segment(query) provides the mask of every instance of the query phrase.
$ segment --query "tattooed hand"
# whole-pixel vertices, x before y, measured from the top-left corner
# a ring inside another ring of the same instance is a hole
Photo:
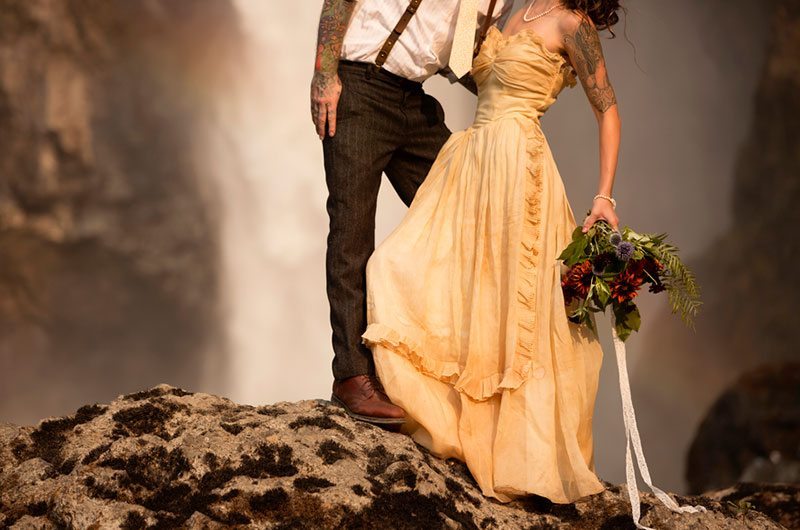
[[[566,32],[564,36],[564,46],[591,103],[596,110],[603,113],[616,104],[615,94],[608,78],[605,62],[598,34],[592,22],[587,17],[581,17],[580,23],[571,31]]]
[[[317,51],[314,74],[311,85],[311,112],[313,121],[320,139],[324,138],[327,129],[329,135],[334,137],[336,126],[336,114],[339,98],[342,88],[337,72],[342,43],[353,8],[354,4],[353,0],[324,0],[319,26]]]
[[[336,127],[336,115],[338,103],[342,88],[343,87],[337,73],[332,74],[316,71],[312,80],[311,91],[311,110],[312,116],[319,138],[324,139],[327,124],[328,135],[334,136]]]

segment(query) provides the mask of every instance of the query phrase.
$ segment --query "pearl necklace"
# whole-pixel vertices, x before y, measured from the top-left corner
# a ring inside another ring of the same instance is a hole
[[[559,2],[555,4],[541,13],[533,16],[529,18],[529,14],[532,7],[536,4],[536,0],[534,0],[528,7],[526,11],[523,15],[523,20],[526,22],[530,22],[538,19],[546,15],[552,11],[559,6]]]

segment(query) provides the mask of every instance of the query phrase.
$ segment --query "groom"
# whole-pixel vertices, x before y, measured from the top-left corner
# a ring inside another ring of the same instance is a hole
[[[328,197],[327,208],[330,220],[326,261],[326,276],[333,340],[333,399],[353,417],[378,424],[397,424],[405,421],[405,411],[389,401],[376,377],[371,352],[360,340],[366,326],[366,264],[374,248],[376,201],[383,172],[404,203],[409,206],[441,148],[450,135],[440,103],[422,90],[422,82],[436,73],[445,73],[452,80],[470,86],[472,82],[468,75],[476,45],[476,29],[481,26],[477,41],[481,42],[490,24],[508,16],[514,0],[324,0],[319,26],[315,71],[311,86],[311,114],[323,146]]]

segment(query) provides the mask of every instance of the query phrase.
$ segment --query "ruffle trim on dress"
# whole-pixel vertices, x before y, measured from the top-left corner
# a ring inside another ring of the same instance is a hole
[[[458,363],[443,361],[422,355],[426,348],[410,337],[401,335],[398,331],[386,325],[378,323],[368,324],[367,330],[362,334],[362,341],[366,344],[375,344],[385,347],[409,360],[416,369],[422,373],[447,383],[454,384],[460,376],[462,369]]]
[[[517,344],[511,369],[522,376],[517,387],[530,376],[530,366],[537,353],[538,334],[537,327],[536,303],[541,232],[541,208],[544,141],[540,129],[531,122],[525,121],[523,125],[527,136],[527,178],[525,188],[525,217],[523,222],[520,254],[517,273],[517,315],[518,329]]]
[[[498,393],[505,390],[513,390],[521,386],[525,380],[527,380],[531,372],[530,362],[521,367],[515,366],[505,370],[503,373],[496,373],[489,376],[477,378],[471,376],[467,373],[458,380],[454,387],[457,390],[465,394],[476,401],[484,401],[489,399]]]
[[[362,336],[363,343],[380,345],[405,358],[413,365],[416,370],[428,376],[451,385],[457,390],[475,401],[483,401],[487,400],[502,390],[512,390],[517,388],[532,374],[530,362],[508,369],[503,373],[496,373],[482,377],[476,377],[464,372],[464,368],[455,362],[447,362],[427,357],[422,354],[425,350],[417,341],[401,334],[394,329],[386,325],[372,322]]]

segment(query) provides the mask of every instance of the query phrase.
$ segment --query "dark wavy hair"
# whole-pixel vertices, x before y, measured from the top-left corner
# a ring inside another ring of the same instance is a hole
[[[611,28],[620,21],[618,11],[622,10],[624,12],[625,8],[621,6],[619,0],[562,0],[563,4],[566,8],[588,16],[595,25],[598,31],[604,30],[608,30],[613,37],[615,34]]]

